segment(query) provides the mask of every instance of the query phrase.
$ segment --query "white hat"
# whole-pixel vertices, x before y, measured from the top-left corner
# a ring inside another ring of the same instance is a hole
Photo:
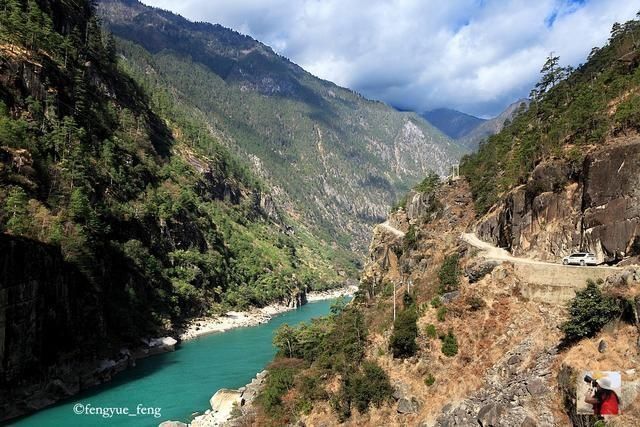
[[[613,391],[613,386],[612,388],[611,382],[608,378],[604,378],[597,381],[597,382],[600,388]]]

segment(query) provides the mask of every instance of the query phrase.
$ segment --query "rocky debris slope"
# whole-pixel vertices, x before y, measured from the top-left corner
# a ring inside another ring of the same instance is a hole
[[[443,427],[469,426],[531,427],[539,425],[553,425],[557,423],[550,408],[553,397],[550,387],[551,366],[557,354],[557,347],[537,349],[531,339],[527,338],[520,345],[505,354],[503,358],[487,372],[485,382],[479,390],[459,403],[446,405],[442,410],[442,415],[437,419],[436,424]],[[534,357],[531,366],[527,366],[526,360]]]
[[[600,261],[616,261],[640,255],[640,140],[636,138],[612,143],[587,155],[582,165],[578,167],[559,160],[543,162],[537,166],[527,184],[515,188],[506,195],[503,202],[497,205],[477,223],[477,231],[480,237],[510,250],[515,254],[529,254],[546,259],[555,260],[576,250],[587,250],[596,254]]]

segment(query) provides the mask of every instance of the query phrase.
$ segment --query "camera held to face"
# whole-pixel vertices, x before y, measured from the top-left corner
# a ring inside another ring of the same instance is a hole
[[[598,384],[597,381],[588,375],[585,375],[584,380],[587,383],[593,388],[596,388]]]

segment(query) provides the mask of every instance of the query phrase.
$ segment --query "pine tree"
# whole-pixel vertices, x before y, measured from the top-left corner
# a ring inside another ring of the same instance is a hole
[[[547,58],[540,72],[542,75],[541,81],[535,85],[536,89],[539,94],[543,94],[556,85],[561,78],[562,74],[562,70],[559,66],[559,56],[555,56],[552,52]]]
[[[25,191],[20,187],[12,186],[5,201],[5,210],[7,217],[7,228],[12,234],[21,235],[28,235],[30,223],[28,211],[28,197]]]
[[[394,323],[393,333],[392,334],[389,345],[394,357],[399,358],[404,358],[412,356],[416,353],[417,349],[416,339],[418,334],[417,322],[417,315],[414,309],[412,308],[401,311]]]
[[[23,14],[22,6],[20,0],[7,0],[5,4],[5,11],[0,15],[0,19],[6,29],[6,33],[5,37],[14,42],[21,43],[24,41],[25,27],[25,20]]]
[[[27,3],[27,12],[26,33],[27,47],[30,49],[37,50],[44,41],[43,38],[43,20],[42,12],[37,4],[34,0],[29,0]]]
[[[82,70],[78,70],[75,74],[74,79],[74,97],[75,101],[74,112],[74,118],[80,123],[85,123],[87,116],[89,103],[87,87],[84,74]]]
[[[85,222],[89,218],[90,210],[90,203],[88,198],[83,188],[81,187],[76,187],[72,192],[70,198],[69,207],[69,211],[73,220],[80,222]]]
[[[107,37],[106,47],[106,51],[107,59],[110,63],[115,64],[117,61],[117,51],[116,42],[114,37],[112,33],[109,33]]]

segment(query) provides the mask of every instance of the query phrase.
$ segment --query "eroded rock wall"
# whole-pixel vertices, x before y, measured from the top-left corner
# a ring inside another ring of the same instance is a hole
[[[601,261],[613,261],[640,254],[640,139],[629,143],[603,148],[587,156],[581,166],[576,169],[563,160],[548,161],[537,166],[527,184],[516,187],[507,194],[501,203],[496,206],[478,222],[477,232],[482,239],[508,249],[518,255],[525,254],[543,259],[554,260],[578,250],[594,252]]]
[[[61,352],[71,349],[84,339],[96,340],[104,332],[104,328],[100,305],[91,286],[78,270],[64,260],[58,249],[25,239],[0,234],[0,381],[10,384],[37,372],[37,368],[55,360]]]
[[[91,349],[106,334],[102,307],[95,290],[82,274],[72,265],[64,261],[59,249],[26,239],[0,234],[0,421],[8,415],[9,408],[2,405],[20,398],[10,392],[26,384],[50,383],[48,367],[58,363],[73,362],[79,348]]]

